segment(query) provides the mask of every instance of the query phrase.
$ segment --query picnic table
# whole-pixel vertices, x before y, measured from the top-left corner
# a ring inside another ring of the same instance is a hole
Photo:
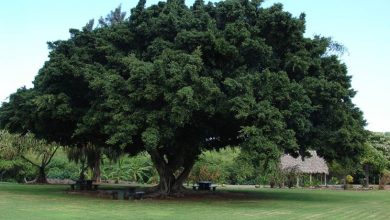
[[[116,200],[120,198],[118,197],[122,197],[118,195],[121,193],[123,197],[124,200],[129,200],[131,198],[137,200],[138,200],[142,199],[145,193],[144,191],[136,191],[136,188],[131,187],[124,190],[116,190],[112,192],[112,198]]]
[[[91,180],[77,180],[76,182],[70,185],[71,189],[74,190],[76,189],[81,190],[97,190],[98,186],[97,184],[93,184],[93,181]]]
[[[198,182],[196,183],[198,184],[193,185],[193,190],[210,191],[215,191],[217,187],[218,186],[213,186],[211,181],[200,181]]]

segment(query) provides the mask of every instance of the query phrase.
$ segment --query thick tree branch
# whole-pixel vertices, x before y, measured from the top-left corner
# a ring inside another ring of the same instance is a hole
[[[50,165],[50,163],[56,152],[59,148],[59,146],[56,146],[54,150],[50,156],[48,161],[46,162],[44,166],[47,166],[49,163]]]
[[[41,166],[35,163],[29,159],[22,155],[21,154],[21,158],[25,160],[31,164],[39,168],[41,167]]]

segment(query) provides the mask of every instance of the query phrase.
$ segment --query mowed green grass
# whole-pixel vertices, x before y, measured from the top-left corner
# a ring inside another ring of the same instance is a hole
[[[103,219],[111,220],[116,219],[181,219],[209,219],[216,220],[221,219],[225,220],[232,219],[342,219],[390,219],[390,191],[363,191],[365,192],[334,190],[282,189],[266,189],[234,190],[228,193],[220,191],[207,197],[158,200],[147,199],[136,201],[113,200],[93,198],[85,196],[65,194],[68,186],[52,185],[24,185],[0,183],[0,220],[14,219],[43,220],[70,219],[74,220]],[[222,199],[219,194],[224,195]]]

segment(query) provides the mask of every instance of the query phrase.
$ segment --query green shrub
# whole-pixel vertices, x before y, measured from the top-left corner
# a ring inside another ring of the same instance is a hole
[[[156,171],[153,165],[149,155],[145,153],[140,154],[132,157],[126,156],[120,158],[116,161],[110,161],[106,158],[101,168],[102,173],[101,175],[103,180],[115,180],[116,182],[123,181],[128,181],[142,183],[156,183],[158,180],[158,176]]]
[[[201,180],[208,180],[212,181],[216,183],[237,184],[258,184],[260,180],[260,176],[255,173],[256,171],[251,164],[244,160],[240,159],[240,151],[236,149],[232,148],[227,148],[217,151],[207,151],[203,152],[199,159],[195,164],[187,181],[194,183]]]
[[[329,184],[335,185],[336,184],[340,184],[340,182],[338,178],[336,177],[331,177],[330,181],[329,179]]]
[[[345,182],[349,184],[353,183],[354,179],[351,175],[347,175],[345,179],[347,181]]]
[[[5,158],[0,158],[0,181],[5,182],[24,182],[25,179],[30,180],[34,178],[36,174],[36,169],[30,164],[21,159],[15,159],[9,160]]]
[[[52,161],[49,166],[48,169],[47,177],[51,179],[71,179],[75,180],[79,178],[79,165],[75,164],[74,162],[70,162],[63,151],[59,151],[53,158]]]
[[[380,177],[379,188],[381,190],[385,189],[385,185],[386,185],[390,183],[390,171],[385,170],[383,173],[381,179]]]

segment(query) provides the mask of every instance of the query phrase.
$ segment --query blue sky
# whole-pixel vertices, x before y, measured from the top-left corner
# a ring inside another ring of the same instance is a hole
[[[297,16],[302,12],[306,13],[307,28],[306,36],[311,37],[315,35],[328,36],[347,47],[349,54],[344,55],[342,59],[348,66],[349,73],[352,77],[353,88],[358,91],[354,101],[363,111],[368,124],[367,129],[374,131],[390,131],[390,103],[387,98],[390,94],[390,70],[389,66],[390,60],[390,0],[374,0],[370,1],[354,0],[266,0],[263,6],[269,6],[277,2],[283,3],[286,10]],[[40,68],[47,59],[48,51],[46,42],[61,39],[67,39],[69,35],[68,28],[80,28],[86,24],[89,19],[106,15],[109,11],[121,4],[123,10],[129,12],[133,8],[139,0],[13,0],[2,2],[0,9],[0,101],[3,101],[18,88],[24,86],[31,87],[31,83]],[[158,2],[158,0],[147,0],[148,5]],[[193,0],[186,0],[187,5],[193,4]]]

